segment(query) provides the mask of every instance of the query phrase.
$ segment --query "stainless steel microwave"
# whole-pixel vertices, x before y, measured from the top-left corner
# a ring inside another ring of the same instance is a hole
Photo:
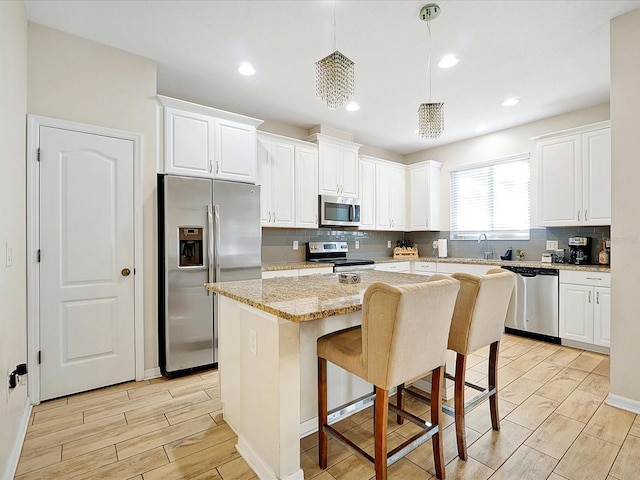
[[[361,222],[360,210],[361,208],[359,199],[347,197],[319,195],[319,210],[320,226],[324,227],[329,226],[359,226]]]

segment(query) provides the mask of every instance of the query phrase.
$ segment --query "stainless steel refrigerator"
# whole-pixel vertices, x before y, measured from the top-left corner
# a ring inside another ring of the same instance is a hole
[[[261,278],[260,186],[179,176],[158,175],[158,191],[159,289],[159,347],[160,367],[163,375],[171,377],[202,368],[216,366],[218,333],[217,324],[217,295],[206,291],[203,286],[206,282],[244,280]]]

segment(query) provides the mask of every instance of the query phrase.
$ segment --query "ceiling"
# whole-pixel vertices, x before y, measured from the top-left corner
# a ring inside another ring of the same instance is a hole
[[[431,23],[433,63],[449,52],[460,57],[459,65],[445,70],[433,65],[431,101],[445,103],[445,134],[436,141],[424,141],[415,134],[418,104],[428,101],[427,79],[428,37],[427,25],[417,15],[427,1],[335,0],[337,49],[355,62],[357,112],[330,111],[315,98],[315,62],[333,51],[333,0],[231,1],[165,0],[93,1],[25,0],[28,20],[156,60],[158,67],[158,93],[252,116],[306,128],[321,124],[352,133],[356,142],[405,154],[476,136],[475,126],[486,123],[489,132],[609,101],[609,19],[639,7],[640,1],[590,0],[516,1],[440,0],[441,15]],[[241,61],[250,61],[258,71],[254,77],[242,77],[236,70]],[[504,108],[500,102],[513,95],[522,99],[518,105]]]

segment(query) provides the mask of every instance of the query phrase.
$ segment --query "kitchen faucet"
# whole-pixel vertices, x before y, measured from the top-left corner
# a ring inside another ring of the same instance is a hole
[[[493,254],[493,253],[489,248],[488,239],[486,233],[481,233],[478,238],[478,243],[481,243],[484,237],[485,244],[485,248],[483,253],[483,257],[485,260],[488,259],[492,258]]]

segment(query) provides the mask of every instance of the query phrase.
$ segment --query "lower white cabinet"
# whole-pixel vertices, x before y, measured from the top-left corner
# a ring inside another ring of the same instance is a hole
[[[304,146],[297,144],[295,146],[295,164],[294,168],[295,172],[295,226],[299,228],[318,228],[318,222],[318,151],[315,145]]]
[[[559,314],[559,329],[561,338],[574,341],[606,347],[610,347],[610,273],[603,273],[568,271],[560,271]]]
[[[271,270],[262,272],[262,279],[266,279],[282,277],[295,277],[304,276],[319,275],[324,274],[333,273],[333,267],[316,267],[312,268],[293,269],[279,270]]]
[[[440,273],[450,275],[454,273],[467,273],[475,275],[483,275],[487,273],[487,271],[493,268],[499,268],[499,267],[490,265],[478,264],[445,263],[437,262],[437,273]]]
[[[425,275],[429,276],[437,273],[437,265],[435,262],[419,261],[411,261],[411,273],[414,274]]]
[[[391,272],[402,273],[411,273],[411,266],[409,261],[401,261],[399,262],[392,262],[377,264],[375,264],[375,270]]]

